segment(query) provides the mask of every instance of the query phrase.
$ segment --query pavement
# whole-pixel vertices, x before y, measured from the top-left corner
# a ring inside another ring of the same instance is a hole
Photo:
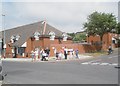
[[[74,57],[68,56],[68,59],[66,60],[63,58],[59,60],[56,60],[56,57],[49,57],[47,62],[56,61],[65,61],[76,60],[80,59],[78,60],[86,59],[93,58],[93,56],[83,55],[79,55],[79,58],[77,58],[73,56]],[[31,62],[32,60],[32,58],[3,58],[0,60],[5,61],[13,61],[26,62]],[[39,58],[38,60],[35,61],[38,62],[43,62],[45,61],[41,61]]]
[[[71,56],[69,54],[67,60],[66,60],[63,58],[59,60],[56,60],[56,57],[49,57],[47,62],[49,62],[54,61],[52,62],[57,61],[67,61],[76,60],[80,60],[93,59],[95,58],[103,55],[103,56],[108,54],[106,53],[108,52],[96,52],[94,53],[89,53],[79,54],[79,58],[76,58],[75,56]],[[25,62],[31,62],[32,60],[32,58],[3,58],[0,60],[5,61],[12,61]],[[34,62],[45,62],[43,61],[42,61],[39,59]],[[118,51],[118,48],[115,48],[114,51]]]
[[[89,53],[79,54],[79,61],[80,60],[88,59],[98,57],[103,55],[107,55],[107,52],[96,52],[92,53]],[[6,59],[3,58],[0,60],[5,61],[20,61],[31,62],[32,60],[32,58],[4,58]],[[75,56],[70,57],[72,56],[68,55],[68,59],[66,60],[63,58],[61,60],[57,60],[58,61],[65,61],[74,60],[78,60],[78,58],[75,58]],[[56,57],[50,57],[49,56],[48,61],[56,61],[56,59]],[[38,62],[44,62],[40,60],[40,59],[38,60],[36,61]],[[114,51],[118,51],[118,48],[115,48]]]

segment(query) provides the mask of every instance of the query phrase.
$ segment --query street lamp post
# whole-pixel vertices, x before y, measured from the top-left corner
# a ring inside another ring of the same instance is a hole
[[[4,51],[3,49],[4,53],[3,51],[4,55],[4,59],[5,57],[5,16],[6,15],[2,14],[2,28],[4,32],[3,33],[3,47]]]
[[[2,38],[0,38],[0,60],[1,62],[2,52]]]

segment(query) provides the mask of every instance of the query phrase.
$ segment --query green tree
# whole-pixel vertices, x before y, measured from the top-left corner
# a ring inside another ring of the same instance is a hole
[[[74,42],[80,42],[86,39],[86,34],[84,33],[66,33],[71,36]]]
[[[68,35],[72,37],[72,40],[75,36],[75,33],[67,33]]]
[[[119,21],[117,25],[116,32],[118,34],[120,34],[120,23]],[[120,47],[120,42],[119,35],[117,41],[118,39],[118,47]]]
[[[115,29],[117,24],[116,17],[112,14],[107,13],[103,13],[99,12],[101,13],[95,12],[92,13],[92,14],[88,16],[88,22],[86,22],[82,25],[84,25],[84,28],[86,28],[86,31],[88,35],[99,35],[101,40],[101,44],[102,43],[102,39],[104,34],[110,32],[111,32]]]
[[[73,39],[74,42],[81,42],[86,39],[86,34],[78,33],[80,34],[76,34]]]
[[[116,33],[120,34],[120,22],[117,24]]]

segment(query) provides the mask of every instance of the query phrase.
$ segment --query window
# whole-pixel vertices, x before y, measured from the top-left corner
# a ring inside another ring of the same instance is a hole
[[[50,38],[50,40],[54,40],[55,38],[55,33],[52,31],[49,32]]]
[[[63,41],[67,41],[68,35],[65,33],[62,34],[63,38]]]
[[[12,35],[11,38],[11,43],[14,43],[15,41],[15,36]]]
[[[19,47],[18,50],[18,54],[22,56],[23,54],[24,52],[25,54],[25,48],[23,47]]]
[[[40,33],[36,31],[34,34],[34,36],[35,40],[39,40]]]
[[[115,40],[112,40],[112,43],[115,44]]]
[[[16,36],[12,35],[11,38],[11,43],[15,43],[14,42],[19,40],[20,36],[21,35],[14,35]]]
[[[18,39],[19,41],[20,35],[16,35],[15,38],[16,42]]]

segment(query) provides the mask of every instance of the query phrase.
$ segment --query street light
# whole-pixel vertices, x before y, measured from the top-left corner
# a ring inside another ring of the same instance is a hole
[[[2,46],[2,38],[0,38],[0,56],[1,58]]]
[[[3,35],[3,42],[4,54],[4,58],[5,56],[5,16],[6,15],[2,14],[2,28],[4,32]]]

